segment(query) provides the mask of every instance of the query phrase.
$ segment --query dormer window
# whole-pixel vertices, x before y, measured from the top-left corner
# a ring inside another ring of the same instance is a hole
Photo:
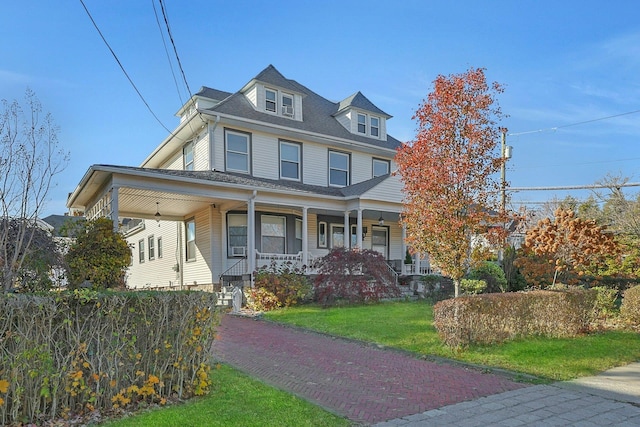
[[[378,137],[379,135],[379,118],[377,117],[370,117],[370,130],[371,136]]]
[[[293,117],[294,113],[293,100],[293,96],[288,94],[287,94],[282,93],[282,115],[289,117]]]
[[[272,112],[276,112],[277,98],[277,92],[273,90],[267,89],[265,91],[265,107],[266,111]]]
[[[358,122],[357,125],[358,133],[366,134],[367,132],[367,125],[366,127],[367,117],[363,114],[357,114],[357,118]]]

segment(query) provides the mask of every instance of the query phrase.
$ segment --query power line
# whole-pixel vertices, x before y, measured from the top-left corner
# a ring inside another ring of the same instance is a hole
[[[151,108],[127,72],[117,56],[109,44],[99,28],[85,4],[83,0],[79,0],[92,23],[107,47],[120,67],[122,71],[134,89],[149,111],[160,125],[164,128],[167,132],[172,133],[160,120]]]
[[[170,58],[169,53],[160,21],[158,15],[155,4],[155,0],[151,0],[156,20],[162,40],[162,41],[167,58],[176,89],[181,105],[184,105],[184,101],[176,77],[172,62]]]
[[[163,0],[159,0],[159,2],[167,31],[171,43],[173,47],[175,56],[184,81],[186,87],[190,97],[192,97],[192,93],[191,91],[179,57],[175,43],[173,38],[168,20]]]
[[[609,116],[583,121],[554,127],[522,132],[514,133],[509,133],[508,136],[518,136],[528,134],[545,132],[550,131],[555,131],[559,129],[580,125],[595,122],[609,119],[623,116],[633,114],[640,113],[640,110],[635,110],[627,112]]]

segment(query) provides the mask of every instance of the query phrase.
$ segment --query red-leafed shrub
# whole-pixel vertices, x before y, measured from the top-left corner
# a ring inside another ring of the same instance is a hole
[[[355,249],[335,248],[317,262],[317,266],[319,273],[314,282],[314,294],[316,301],[325,306],[332,305],[339,301],[344,301],[351,303],[374,302],[384,298],[399,297],[400,289],[395,281],[395,277],[382,255],[376,251]]]
[[[624,297],[620,309],[620,313],[623,320],[633,326],[640,327],[640,285],[627,289],[624,293]]]
[[[434,307],[434,324],[445,344],[452,347],[462,347],[472,344],[486,344],[497,343],[523,336],[539,335],[551,337],[566,337],[575,336],[588,330],[592,318],[595,301],[595,291],[573,289],[565,291],[538,291],[515,293],[487,294],[472,296],[465,296],[439,302]]]

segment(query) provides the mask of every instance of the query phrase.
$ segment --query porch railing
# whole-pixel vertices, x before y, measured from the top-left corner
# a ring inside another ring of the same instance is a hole
[[[220,275],[221,279],[224,276],[239,276],[247,274],[247,258],[242,258],[239,260]]]
[[[394,281],[394,284],[397,286],[399,282],[399,275],[397,271],[387,262],[385,262],[389,271],[393,277]]]
[[[303,254],[301,251],[296,254],[287,254],[263,253],[256,250],[256,268],[268,267],[274,263],[278,266],[281,266],[288,263],[292,268],[297,268],[303,270],[308,274],[312,272],[311,265],[313,265],[315,258],[312,254],[308,253],[307,256],[308,257],[307,266],[303,265]]]
[[[420,275],[441,274],[436,270],[431,268],[431,266],[427,264],[428,265],[421,264],[419,269],[416,268],[416,264],[403,264],[403,275]]]

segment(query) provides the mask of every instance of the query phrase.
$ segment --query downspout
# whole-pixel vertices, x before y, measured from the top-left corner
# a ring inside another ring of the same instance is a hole
[[[255,199],[257,196],[257,190],[253,190],[252,196],[248,199],[248,213],[247,217],[248,227],[248,244],[249,248],[248,261],[248,272],[251,276],[251,286],[253,286],[253,272],[255,268],[255,260],[256,256],[255,251],[255,239],[256,235],[255,224]]]
[[[207,128],[209,139],[209,170],[215,170],[215,166],[214,151],[215,150],[214,143],[214,133],[220,120],[220,116],[216,114],[215,120],[212,126],[210,121],[207,121]]]

